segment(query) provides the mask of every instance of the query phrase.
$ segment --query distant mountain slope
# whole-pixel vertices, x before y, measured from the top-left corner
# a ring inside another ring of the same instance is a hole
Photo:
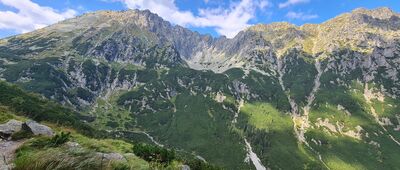
[[[232,39],[213,37],[196,33],[179,26],[174,26],[148,11],[131,10],[122,12],[102,11],[87,14],[29,33],[0,40],[0,77],[27,90],[39,93],[85,115],[91,125],[120,137],[136,140],[147,138],[147,142],[172,148],[228,169],[253,169],[258,162],[261,167],[277,169],[395,169],[399,166],[400,136],[400,115],[398,111],[400,106],[400,15],[387,8],[380,8],[375,10],[357,9],[320,24],[307,24],[299,27],[288,23],[275,23],[267,25],[256,25],[244,30]]]

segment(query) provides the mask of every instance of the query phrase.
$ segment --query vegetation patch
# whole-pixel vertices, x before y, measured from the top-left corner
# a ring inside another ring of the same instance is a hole
[[[242,108],[238,120],[239,127],[243,130],[247,140],[251,143],[253,150],[267,167],[274,169],[323,169],[316,157],[313,156],[313,153],[298,142],[293,133],[293,123],[290,115],[284,113],[278,110],[268,103],[263,103],[257,102],[255,103],[246,103]]]

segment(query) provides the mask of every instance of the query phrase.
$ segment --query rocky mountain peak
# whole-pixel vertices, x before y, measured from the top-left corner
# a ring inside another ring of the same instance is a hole
[[[269,24],[259,24],[249,28],[245,31],[257,32],[262,38],[271,43],[272,47],[277,51],[278,56],[284,53],[289,49],[294,48],[299,48],[308,53],[315,54],[322,52],[331,52],[341,48],[349,48],[356,51],[371,53],[374,47],[384,45],[384,44],[400,37],[400,16],[387,7],[370,10],[362,8],[353,10],[351,13],[346,13],[320,24],[307,24],[299,26],[284,22],[273,23]]]
[[[145,49],[155,46],[170,48],[176,50],[176,54],[188,63],[194,69],[211,69],[217,72],[222,72],[232,67],[242,67],[256,50],[261,50],[277,56],[283,56],[288,50],[297,49],[312,55],[324,52],[330,53],[338,49],[345,48],[361,52],[371,53],[376,46],[384,46],[400,37],[400,16],[388,8],[380,8],[372,10],[360,8],[348,13],[346,13],[320,24],[307,24],[299,26],[286,22],[280,22],[268,24],[257,24],[241,32],[231,40],[223,37],[217,38],[191,31],[178,25],[173,25],[147,10],[105,11],[97,11],[64,21],[34,32],[17,36],[11,39],[18,39],[22,41],[11,41],[5,40],[0,43],[11,48],[22,47],[31,47],[35,42],[50,41],[42,47],[35,47],[36,51],[40,51],[38,56],[48,56],[47,48],[58,47],[51,55],[64,55],[64,49],[72,48],[82,55],[91,55],[103,56],[114,61],[131,61],[132,55],[140,51],[137,47],[141,46]]]
[[[375,18],[384,19],[388,19],[392,17],[393,16],[399,15],[394,12],[394,11],[387,7],[380,7],[382,8],[378,8],[370,10],[363,8],[358,8],[352,11],[351,13],[354,14],[362,14],[374,17]]]
[[[400,14],[396,13],[389,8],[385,7],[381,7],[383,8],[379,8],[370,10],[364,8],[360,8],[356,9],[349,13],[346,13],[327,21],[324,24],[341,26],[339,25],[350,25],[353,27],[365,26],[368,27],[374,27],[380,29],[388,29],[398,30],[398,26],[396,29],[394,26],[399,23],[400,18]],[[384,24],[387,24],[386,28],[384,26]]]
[[[258,24],[250,27],[246,30],[254,31],[263,32],[261,31],[272,30],[285,30],[293,28],[297,28],[297,26],[288,22],[273,22],[275,23],[265,24]]]

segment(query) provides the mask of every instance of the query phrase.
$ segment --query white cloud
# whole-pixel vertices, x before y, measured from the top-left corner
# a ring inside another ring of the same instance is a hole
[[[295,12],[291,11],[287,13],[286,16],[287,18],[292,19],[308,20],[318,18],[319,16],[315,14],[307,14],[300,12]]]
[[[286,2],[282,3],[281,2],[278,6],[280,7],[278,8],[284,8],[294,5],[302,3],[307,3],[311,1],[309,0],[287,0]]]
[[[11,11],[0,11],[0,29],[8,29],[13,30],[17,32],[23,33],[38,29],[65,19],[73,17],[78,13],[75,10],[69,9],[63,12],[59,12],[53,9],[53,8],[41,6],[35,3],[30,0],[0,0],[0,3],[9,7],[15,8],[17,12]]]
[[[272,5],[269,1],[263,0],[265,1],[259,1],[258,5],[259,7],[259,8],[263,9],[271,5]]]
[[[125,3],[128,8],[135,9],[148,9],[153,12],[157,14],[166,20],[176,24],[184,26],[203,27],[211,27],[215,29],[219,34],[227,36],[229,38],[233,37],[239,32],[250,25],[250,20],[255,18],[256,12],[259,9],[264,9],[270,5],[269,1],[265,0],[242,0],[239,2],[232,2],[229,8],[225,9],[221,8],[215,8],[199,9],[199,13],[196,17],[192,12],[179,10],[175,3],[175,0],[119,0]]]

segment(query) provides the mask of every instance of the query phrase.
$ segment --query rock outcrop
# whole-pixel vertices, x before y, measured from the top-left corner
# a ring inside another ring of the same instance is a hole
[[[20,131],[22,128],[23,122],[15,120],[9,120],[7,123],[3,124],[0,125],[0,138],[6,139],[10,137],[13,134]]]
[[[31,131],[34,135],[40,135],[49,136],[53,136],[54,134],[53,130],[47,126],[40,124],[34,121],[28,121],[24,124],[24,128],[25,127],[29,128],[27,130]]]
[[[15,120],[9,120],[8,122],[4,124],[0,124],[0,138],[4,139],[5,140],[10,140],[10,138],[12,135],[21,131],[26,131],[30,132],[34,135],[40,135],[49,136],[53,136],[54,134],[53,130],[47,126],[40,124],[34,121],[30,120],[26,122],[23,122]]]
[[[54,133],[52,129],[44,125],[38,123],[34,121],[30,120],[26,122],[23,122],[16,120],[11,119],[7,123],[3,124],[0,125],[0,170],[11,170],[13,167],[12,161],[14,158],[15,151],[25,142],[25,139],[20,140],[16,141],[11,140],[11,136],[19,132],[24,131],[30,132],[34,135],[54,136]]]
[[[118,153],[99,153],[97,154],[101,156],[103,160],[110,161],[126,161],[126,160],[123,155],[122,155]]]

